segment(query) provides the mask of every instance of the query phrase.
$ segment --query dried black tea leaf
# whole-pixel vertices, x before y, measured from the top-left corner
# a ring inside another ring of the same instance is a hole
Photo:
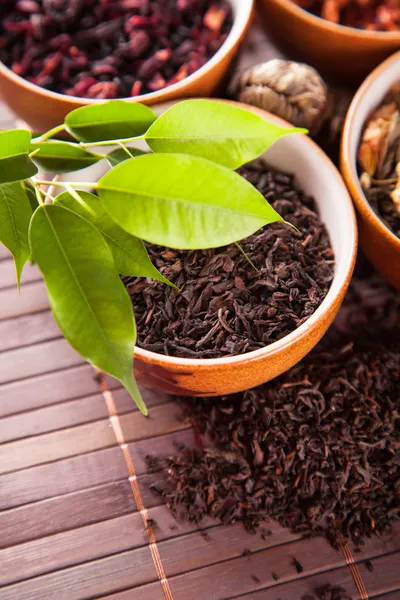
[[[317,213],[314,200],[303,193],[296,185],[292,176],[275,171],[261,163],[255,163],[240,170],[242,175],[260,190],[277,212],[298,228],[298,233],[283,222],[264,227],[253,235],[241,241],[241,245],[258,270],[254,269],[234,244],[227,247],[202,251],[179,251],[148,245],[148,252],[153,262],[162,273],[177,286],[177,290],[156,281],[139,278],[123,278],[132,300],[137,324],[139,347],[159,353],[188,358],[215,358],[228,355],[236,355],[258,349],[284,337],[305,322],[316,310],[328,292],[333,275],[334,256],[326,229]]]

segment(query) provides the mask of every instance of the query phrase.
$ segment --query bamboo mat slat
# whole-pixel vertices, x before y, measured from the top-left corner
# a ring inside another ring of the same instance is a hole
[[[152,484],[165,480],[166,471],[149,472],[148,454],[163,457],[174,454],[179,443],[195,449],[196,437],[180,408],[167,395],[144,390],[145,400],[150,409],[150,418],[143,419],[119,383],[107,376],[104,385],[112,392],[113,404],[105,402],[104,390],[94,372],[64,340],[49,311],[46,290],[36,267],[28,265],[24,271],[21,294],[16,291],[14,266],[8,252],[0,245],[0,600],[232,600],[301,600],[302,596],[328,584],[343,586],[354,599],[400,600],[400,525],[388,537],[369,539],[359,553],[349,547],[365,588],[357,587],[344,553],[336,551],[322,538],[303,540],[271,521],[266,527],[272,534],[264,538],[247,533],[240,524],[225,527],[207,518],[199,525],[176,521],[162,499],[150,489]],[[276,52],[259,29],[255,27],[241,65],[246,66],[275,56]],[[109,417],[114,404],[123,438],[118,440]],[[298,574],[293,561],[294,557],[301,562],[304,571]],[[368,571],[366,560],[372,560],[373,572]],[[152,528],[146,527],[147,519],[152,519]]]

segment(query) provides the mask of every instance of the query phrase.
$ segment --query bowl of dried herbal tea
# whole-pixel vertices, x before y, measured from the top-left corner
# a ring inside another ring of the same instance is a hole
[[[124,99],[149,105],[183,97],[214,95],[223,82],[250,24],[255,0],[120,0],[101,2],[96,0],[4,0],[0,4],[0,88],[2,97],[15,113],[35,131],[45,131],[59,124],[70,111],[78,107],[111,99]]]
[[[314,66],[325,76],[352,85],[359,83],[384,59],[400,48],[400,10],[388,0],[379,0],[372,2],[359,2],[355,0],[257,0],[261,18],[269,33],[284,50],[288,57],[306,62]]]
[[[237,160],[235,147],[240,154],[264,136],[264,126],[272,134],[276,127],[290,128],[288,123],[260,109],[243,104],[200,100],[161,104],[153,109],[160,117],[145,136],[153,152],[164,151],[175,152],[190,152],[228,164],[259,193],[284,220],[262,227],[236,244],[223,245],[214,240],[213,247],[193,250],[191,245],[145,243],[148,255],[165,280],[138,277],[122,277],[134,310],[137,329],[134,366],[136,378],[142,385],[180,395],[214,396],[241,391],[275,378],[303,358],[317,343],[331,324],[343,299],[352,274],[357,248],[357,232],[355,212],[344,182],[332,162],[308,136],[297,133],[281,137],[263,153],[257,161]],[[206,191],[218,183],[214,176],[201,184],[196,174],[193,192],[186,191],[192,202],[202,188]],[[237,224],[226,215],[222,229],[229,233]],[[121,147],[113,151],[118,160],[129,158]],[[167,130],[178,127],[174,134],[175,140],[167,141]],[[191,226],[188,219],[183,229],[190,234]],[[248,139],[241,138],[241,127],[247,131]],[[153,239],[153,233],[141,234],[144,239]],[[228,203],[233,206],[238,200],[234,195]],[[126,229],[127,222],[121,218],[120,225]],[[113,195],[111,205],[116,207],[116,199]],[[215,196],[224,195],[222,188]],[[232,106],[231,112],[221,109]],[[166,279],[175,286],[165,285]]]
[[[368,258],[393,286],[400,289],[400,51],[378,66],[365,81],[356,94],[350,106],[343,130],[341,152],[341,166],[343,175],[350,191],[357,209],[359,220],[360,243]]]

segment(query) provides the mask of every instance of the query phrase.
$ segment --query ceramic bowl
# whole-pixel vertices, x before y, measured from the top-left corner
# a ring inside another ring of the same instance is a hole
[[[242,355],[212,359],[189,359],[166,356],[135,347],[135,375],[141,385],[172,394],[194,396],[215,396],[234,393],[262,384],[285,372],[305,356],[318,342],[331,324],[342,302],[353,272],[357,249],[357,226],[355,213],[351,199],[338,170],[320,148],[309,137],[302,135],[290,135],[282,138],[266,152],[265,157],[269,164],[279,169],[295,174],[298,183],[308,194],[314,196],[321,216],[327,228],[336,257],[335,275],[327,295],[313,315],[297,329],[282,339],[263,348]],[[87,169],[62,177],[76,181],[94,181],[102,176],[107,168],[102,162]],[[275,123],[290,127],[288,123],[256,107],[235,103]],[[155,113],[160,114],[169,108],[174,102],[154,107]]]
[[[127,100],[134,102],[139,102],[149,105],[163,102],[177,98],[207,96],[211,96],[217,91],[228,71],[230,65],[237,54],[251,21],[255,0],[230,0],[233,9],[234,19],[233,26],[225,42],[214,56],[200,69],[185,79],[164,89]],[[18,117],[27,123],[33,131],[42,132],[62,123],[67,113],[76,108],[101,101],[68,96],[43,89],[14,74],[10,69],[0,62],[0,95]]]
[[[335,24],[324,19],[313,15],[295,4],[292,0],[258,0],[258,5],[260,16],[265,26],[274,38],[288,53],[290,57],[313,65],[325,76],[353,85],[361,82],[381,61],[400,48],[400,32],[379,32],[363,30]]]
[[[399,51],[374,70],[361,86],[355,96],[348,111],[342,135],[341,152],[341,170],[357,209],[359,225],[360,244],[364,252],[372,263],[396,288],[400,290],[400,239],[388,229],[369,204],[360,184],[357,172],[357,153],[363,128],[368,117],[374,109],[378,107],[390,87],[395,83],[400,81],[400,53]]]
[[[269,163],[280,169],[295,173],[298,183],[309,194],[314,196],[322,218],[328,230],[336,257],[335,274],[329,292],[315,313],[299,328],[282,339],[261,349],[237,356],[214,359],[187,359],[165,356],[139,348],[135,349],[135,374],[142,385],[174,394],[194,396],[214,396],[239,392],[271,380],[287,370],[300,360],[317,344],[332,322],[341,304],[353,271],[357,248],[357,230],[355,214],[350,196],[338,171],[321,149],[309,137],[298,135],[289,135],[277,142],[266,154]],[[245,105],[241,105],[266,119],[285,126],[289,124],[262,110]],[[171,106],[168,104],[158,108],[157,112],[161,112]]]

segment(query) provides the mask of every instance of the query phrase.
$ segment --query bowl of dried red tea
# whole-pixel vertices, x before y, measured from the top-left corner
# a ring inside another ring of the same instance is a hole
[[[359,83],[383,60],[400,48],[400,9],[393,0],[258,0],[261,16],[267,29],[274,38],[286,51],[293,58],[307,62],[316,67],[322,74],[338,81],[352,84]]]
[[[356,94],[349,108],[343,132],[341,154],[341,162],[342,172],[351,193],[359,215],[360,244],[371,261],[386,277],[394,286],[400,289],[400,52],[398,52],[378,67],[365,81]]]
[[[149,104],[186,96],[211,96],[225,76],[251,21],[254,0],[3,0],[0,5],[0,88],[4,99],[14,111],[36,131],[45,130],[61,122],[68,112],[85,104],[109,99],[122,98]]]

